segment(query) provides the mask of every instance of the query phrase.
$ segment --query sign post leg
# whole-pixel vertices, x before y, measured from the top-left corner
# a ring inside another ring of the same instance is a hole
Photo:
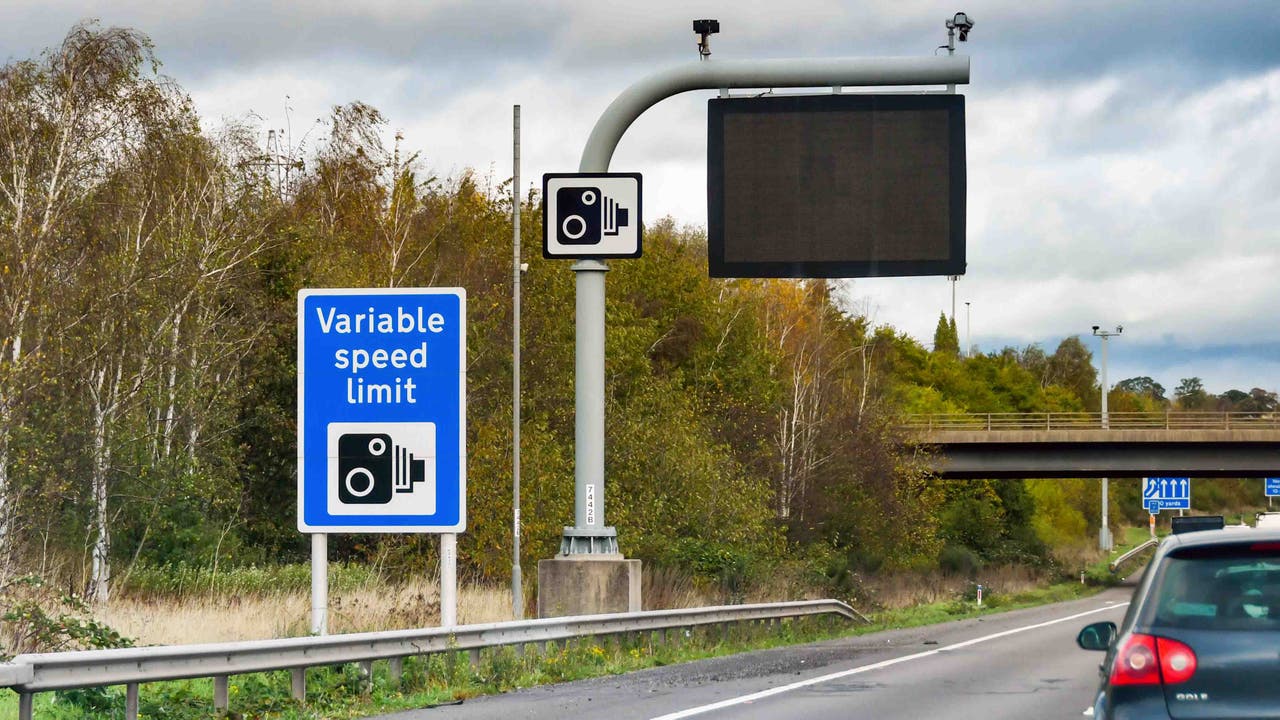
[[[327,592],[328,588],[327,575],[327,535],[322,533],[314,533],[310,536],[312,541],[311,554],[311,579],[312,583],[311,592],[311,634],[319,636],[327,635]]]
[[[443,532],[440,536],[440,585],[441,627],[448,628],[456,625],[457,592],[456,583],[456,534]]]

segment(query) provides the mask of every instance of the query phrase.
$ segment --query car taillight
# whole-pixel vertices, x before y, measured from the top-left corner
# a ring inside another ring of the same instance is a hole
[[[1161,683],[1156,653],[1156,639],[1152,636],[1135,633],[1130,635],[1123,645],[1117,650],[1109,682],[1113,685],[1148,685]]]
[[[1158,657],[1161,671],[1165,684],[1177,684],[1189,680],[1194,674],[1197,668],[1197,659],[1192,649],[1185,644],[1175,640],[1161,637],[1156,639]]]
[[[1154,685],[1162,683],[1177,684],[1185,682],[1193,676],[1197,667],[1197,660],[1193,650],[1184,643],[1166,638],[1134,633],[1128,637],[1116,654],[1110,678],[1111,685]]]

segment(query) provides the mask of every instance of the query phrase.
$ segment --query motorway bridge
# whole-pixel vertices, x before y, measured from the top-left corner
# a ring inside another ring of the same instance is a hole
[[[961,478],[1104,477],[1176,476],[1211,477],[1280,477],[1280,414],[1231,412],[1110,412],[1105,419],[1098,413],[1018,413],[914,415],[905,420],[909,441],[927,450],[933,470],[942,477]]]

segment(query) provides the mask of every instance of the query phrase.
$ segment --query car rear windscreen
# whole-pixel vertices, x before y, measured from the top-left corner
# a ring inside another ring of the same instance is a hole
[[[1192,629],[1231,630],[1280,630],[1280,542],[1262,542],[1187,548],[1175,551],[1165,558],[1156,581],[1151,602],[1144,609],[1142,625]]]

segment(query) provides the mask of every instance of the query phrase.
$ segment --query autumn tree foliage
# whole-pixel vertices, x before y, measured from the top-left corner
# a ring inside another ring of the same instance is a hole
[[[136,31],[81,24],[41,57],[0,66],[0,580],[37,569],[102,602],[141,565],[211,565],[305,561],[307,543],[295,527],[296,293],[303,287],[461,286],[468,290],[468,532],[460,538],[460,559],[474,578],[505,579],[511,564],[511,213],[521,212],[524,247],[536,247],[541,233],[538,197],[512,208],[507,180],[469,171],[443,178],[430,172],[431,147],[453,138],[404,138],[377,109],[356,100],[333,108],[305,144],[266,154],[260,128],[240,121],[206,131],[181,87],[158,73],[150,42]],[[1082,481],[938,481],[897,430],[904,413],[1064,412],[1096,410],[1100,395],[1091,355],[1078,337],[1065,340],[1050,354],[1036,346],[962,358],[953,321],[941,316],[932,348],[847,308],[836,285],[822,281],[709,279],[703,231],[664,219],[648,224],[644,258],[614,262],[607,281],[606,514],[629,555],[702,573],[761,568],[804,556],[867,569],[931,568],[960,551],[985,560],[1044,561],[1048,548],[1090,537],[1089,486]],[[522,563],[552,556],[573,513],[573,276],[567,265],[529,253],[523,289]],[[435,550],[432,538],[412,535],[334,535],[329,547],[336,558],[375,562],[391,575],[423,573]],[[1177,407],[1275,412],[1275,396],[1262,390],[1212,397],[1191,377],[1173,392]],[[1146,377],[1113,391],[1154,404],[1164,397]]]

